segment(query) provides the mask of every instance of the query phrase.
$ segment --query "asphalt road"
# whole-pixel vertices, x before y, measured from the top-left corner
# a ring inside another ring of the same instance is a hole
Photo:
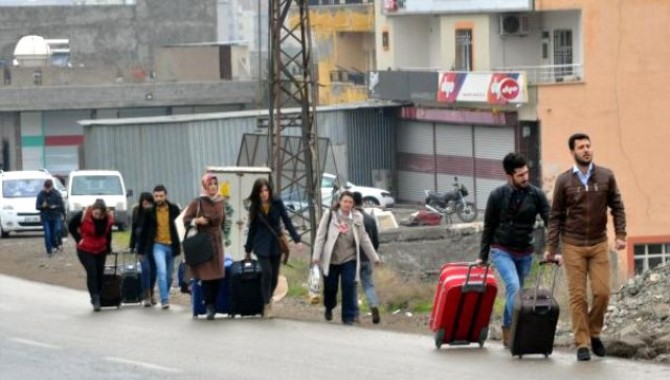
[[[0,275],[0,380],[53,379],[346,379],[507,379],[513,377],[517,380],[532,379],[670,379],[670,367],[609,358],[585,363],[577,363],[573,353],[556,353],[546,360],[542,357],[514,359],[497,344],[487,344],[483,350],[476,347],[445,347],[435,350],[431,337],[328,324],[252,318],[242,319],[193,320],[188,309],[174,307],[168,311],[130,306],[93,313],[84,292]]]

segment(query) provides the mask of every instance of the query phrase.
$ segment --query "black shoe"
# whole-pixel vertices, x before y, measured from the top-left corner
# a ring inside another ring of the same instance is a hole
[[[599,357],[603,357],[606,356],[606,351],[605,347],[603,343],[599,337],[591,337],[591,347],[594,354]]]
[[[93,295],[92,298],[91,302],[93,306],[94,312],[99,312],[101,311],[101,307],[100,298],[98,295]]]
[[[206,308],[206,319],[209,320],[214,320],[216,312],[215,307],[212,305],[207,305]]]
[[[354,321],[347,320],[342,322],[344,324],[342,325],[348,326],[352,326],[354,325]]]
[[[380,322],[380,318],[379,309],[376,307],[372,307],[371,310],[372,316],[372,320],[373,324],[379,324]]]
[[[591,358],[589,350],[587,347],[579,347],[577,351],[577,360],[580,361],[589,361]]]
[[[331,309],[326,309],[324,316],[327,321],[332,321],[333,318],[332,311]]]

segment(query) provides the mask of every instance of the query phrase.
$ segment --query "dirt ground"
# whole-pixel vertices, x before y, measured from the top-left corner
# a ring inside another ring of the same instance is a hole
[[[76,255],[73,241],[70,237],[64,243],[64,252],[56,253],[50,259],[46,255],[43,242],[43,235],[39,233],[12,233],[8,238],[0,239],[0,273],[25,279],[82,290],[86,290],[85,279],[85,273]],[[429,315],[425,313],[414,313],[410,316],[403,312],[383,312],[381,324],[377,325],[372,324],[369,315],[363,314],[361,318],[361,323],[359,327],[381,329],[430,335],[428,327]],[[326,322],[323,317],[323,307],[319,305],[309,305],[306,299],[287,297],[274,304],[274,314],[278,318],[326,323],[338,323],[339,307],[334,310],[335,317],[333,322]],[[181,294],[177,288],[173,288],[171,302],[186,306],[190,305],[190,296],[186,294]],[[83,296],[81,308],[89,308],[88,297]],[[126,247],[114,246],[115,250],[122,250]]]

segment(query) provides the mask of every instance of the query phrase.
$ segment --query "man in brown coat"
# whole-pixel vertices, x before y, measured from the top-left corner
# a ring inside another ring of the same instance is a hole
[[[606,168],[592,164],[593,153],[589,136],[578,132],[569,138],[568,145],[574,157],[575,165],[559,176],[556,182],[550,216],[547,250],[544,258],[551,260],[555,259],[564,262],[570,297],[571,317],[578,361],[590,360],[589,345],[595,355],[602,357],[606,354],[605,348],[600,338],[610,294],[610,274],[609,249],[607,238],[607,209],[611,208],[616,236],[614,248],[618,250],[625,248],[626,230],[624,207],[613,172]],[[588,311],[587,292],[587,276],[590,281],[593,297],[592,308]],[[562,245],[562,256],[557,254],[560,238]]]

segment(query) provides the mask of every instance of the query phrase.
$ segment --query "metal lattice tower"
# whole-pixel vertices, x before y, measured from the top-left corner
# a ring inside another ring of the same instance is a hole
[[[316,120],[317,91],[312,60],[312,49],[308,5],[308,0],[269,0],[269,39],[270,49],[268,82],[269,86],[269,102],[268,155],[273,175],[273,184],[276,195],[286,191],[298,191],[305,196],[307,211],[304,206],[293,216],[306,219],[303,225],[309,230],[310,244],[314,242],[321,205],[320,187],[321,177],[318,150]],[[296,135],[296,128],[300,131],[300,145],[289,144],[288,135]],[[295,25],[290,25],[288,19],[289,10],[295,10],[299,17]],[[290,114],[283,112],[287,107],[298,107],[301,112]]]

